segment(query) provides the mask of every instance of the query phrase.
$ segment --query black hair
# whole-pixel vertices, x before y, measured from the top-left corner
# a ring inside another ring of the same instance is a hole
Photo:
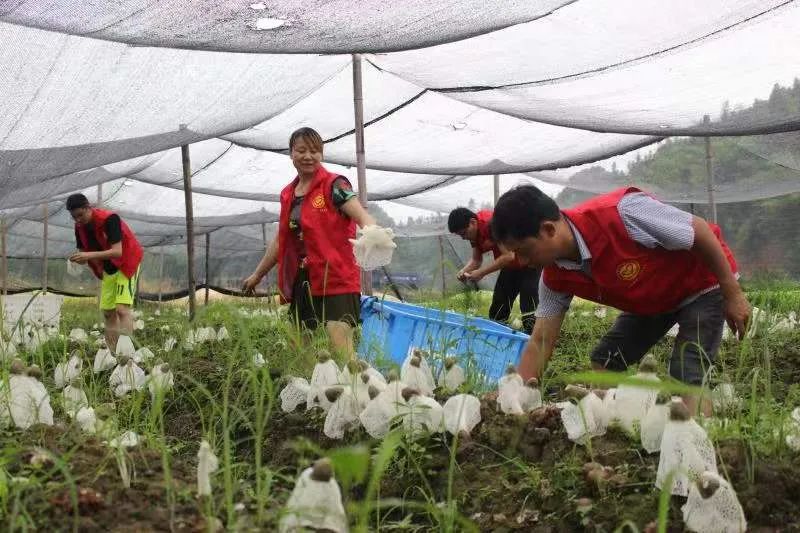
[[[468,208],[462,207],[458,207],[450,212],[448,219],[448,229],[450,233],[457,233],[466,229],[469,225],[471,219],[476,218],[476,214]]]
[[[519,240],[529,237],[538,236],[542,221],[558,221],[561,215],[560,210],[555,201],[533,185],[521,185],[504,193],[499,199],[495,207],[490,227],[494,242],[502,243],[510,239]]]
[[[69,211],[75,209],[89,206],[89,202],[86,196],[80,193],[70,195],[67,199],[66,204],[66,209]]]
[[[320,134],[312,128],[308,127],[301,127],[293,132],[290,137],[289,144],[289,149],[291,150],[296,142],[301,139],[305,140],[311,147],[316,149],[321,152],[322,151],[324,142]]]

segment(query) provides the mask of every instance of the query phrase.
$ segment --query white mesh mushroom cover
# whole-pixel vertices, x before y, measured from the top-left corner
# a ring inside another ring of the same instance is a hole
[[[564,402],[561,406],[561,419],[569,439],[578,444],[585,445],[593,436],[602,436],[607,432],[604,423],[607,418],[602,400],[591,391],[576,404],[569,402]]]
[[[350,387],[343,387],[343,392],[332,404],[326,416],[323,429],[324,434],[330,438],[335,439],[341,439],[347,431],[357,428],[359,424],[359,406],[356,397],[354,396]]]
[[[308,468],[301,473],[286,505],[286,511],[279,524],[279,532],[284,533],[300,531],[308,529],[321,529],[341,533],[348,532],[347,520],[342,502],[340,489],[334,477],[326,481],[315,481],[312,477],[313,468]]]
[[[640,436],[642,447],[649,453],[655,453],[661,451],[661,444],[665,426],[669,418],[669,407],[665,404],[656,404],[649,409],[644,417],[641,421],[641,427]]]
[[[742,507],[734,490],[727,480],[712,472],[707,472],[701,475],[701,480],[690,487],[687,501],[681,508],[687,530],[699,533],[741,533],[747,530],[747,523]],[[719,484],[711,496],[704,497],[697,483],[710,483]]]
[[[464,431],[469,434],[481,421],[480,404],[480,400],[475,396],[467,394],[459,394],[449,398],[443,406],[443,420],[445,429],[451,434],[456,435],[460,432]]]
[[[280,391],[281,405],[281,409],[285,412],[292,412],[301,404],[305,403],[309,394],[310,386],[306,379],[294,377],[290,379],[287,385]]]
[[[669,420],[665,426],[661,442],[660,457],[655,486],[660,490],[670,474],[673,474],[672,495],[687,496],[691,485],[702,473],[708,471],[717,474],[716,453],[704,429],[693,420],[685,421],[677,421]]]

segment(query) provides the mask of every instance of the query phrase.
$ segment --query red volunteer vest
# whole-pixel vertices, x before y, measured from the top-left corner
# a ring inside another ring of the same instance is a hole
[[[687,298],[718,283],[717,278],[696,255],[687,250],[671,251],[660,248],[650,249],[639,244],[630,238],[618,211],[618,203],[626,193],[641,192],[635,187],[619,189],[592,199],[574,208],[561,211],[581,233],[591,254],[591,279],[579,271],[571,271],[552,265],[543,269],[543,279],[547,286],[555,291],[571,294],[628,312],[644,315],[660,314],[674,310]],[[737,272],[737,266],[732,253],[722,238],[718,225],[708,223],[721,245],[733,272]]]
[[[308,270],[312,296],[320,296],[353,293],[360,293],[360,271],[355,259],[352,245],[348,240],[356,237],[356,223],[335,208],[332,196],[332,184],[340,176],[329,172],[320,165],[309,189],[304,197],[301,208],[303,240],[306,250],[306,266]],[[297,176],[280,194],[281,206],[278,235],[278,281],[279,291],[284,302],[291,301],[293,287],[299,265],[298,253],[290,243],[289,220],[295,185],[300,181]]]
[[[481,254],[491,251],[495,259],[501,256],[502,252],[498,246],[494,243],[491,237],[490,226],[490,222],[493,214],[493,210],[481,210],[476,213],[477,223],[477,241],[476,246]],[[509,263],[504,269],[513,270],[527,268],[515,258],[513,262]]]
[[[122,239],[122,251],[123,255],[119,258],[113,258],[109,259],[114,266],[130,279],[136,272],[143,257],[143,249],[130,228],[124,221],[120,220]],[[105,233],[105,220],[114,213],[110,211],[96,208],[92,208],[92,221],[95,237],[101,250],[90,250],[88,236],[85,225],[75,224],[80,240],[82,249],[88,251],[105,251],[111,248]],[[95,276],[101,279],[104,273],[102,260],[93,260],[88,263]]]

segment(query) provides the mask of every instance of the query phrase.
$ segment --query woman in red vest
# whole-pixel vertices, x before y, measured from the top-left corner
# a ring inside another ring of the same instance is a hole
[[[540,300],[533,334],[523,353],[519,371],[524,378],[539,377],[552,354],[565,314],[573,295],[619,309],[623,312],[590,355],[594,369],[622,370],[636,362],[677,323],[679,330],[669,364],[670,375],[694,386],[703,384],[718,351],[725,321],[743,339],[751,309],[739,285],[736,262],[716,225],[656,200],[635,188],[625,188],[595,197],[571,209],[560,210],[555,202],[535,187],[526,185],[508,191],[498,200],[492,221],[494,238],[522,260],[543,268],[539,291]],[[696,398],[684,398],[691,410],[697,409]],[[710,415],[710,406],[704,402],[703,411]]]
[[[312,128],[301,128],[291,134],[289,145],[292,162],[298,173],[292,182],[283,189],[280,196],[281,205],[277,238],[271,243],[253,274],[243,281],[244,292],[252,292],[260,281],[274,266],[278,265],[278,287],[282,301],[290,303],[290,316],[308,331],[324,323],[334,349],[350,357],[354,356],[352,328],[357,325],[360,312],[360,272],[349,240],[356,237],[356,226],[374,225],[375,221],[362,206],[346,177],[331,173],[322,166],[323,144],[321,136]]]
[[[68,197],[66,207],[75,222],[76,245],[80,251],[69,256],[70,261],[80,264],[87,264],[98,279],[102,280],[101,286],[100,307],[104,314],[105,324],[105,336],[109,349],[115,350],[118,337],[122,333],[131,335],[133,330],[133,317],[131,311],[134,299],[139,269],[143,256],[143,249],[128,225],[115,212],[91,207],[87,198],[82,194],[74,194]]]

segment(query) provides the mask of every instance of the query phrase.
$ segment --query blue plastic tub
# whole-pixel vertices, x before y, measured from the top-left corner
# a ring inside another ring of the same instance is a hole
[[[401,365],[412,349],[418,348],[436,355],[439,362],[446,356],[456,356],[465,368],[476,370],[489,383],[494,383],[503,373],[509,363],[518,364],[521,354],[529,336],[491,320],[478,318],[469,318],[461,314],[396,302],[383,301],[373,297],[361,297],[362,334],[358,349],[359,356],[372,361],[389,359]]]

